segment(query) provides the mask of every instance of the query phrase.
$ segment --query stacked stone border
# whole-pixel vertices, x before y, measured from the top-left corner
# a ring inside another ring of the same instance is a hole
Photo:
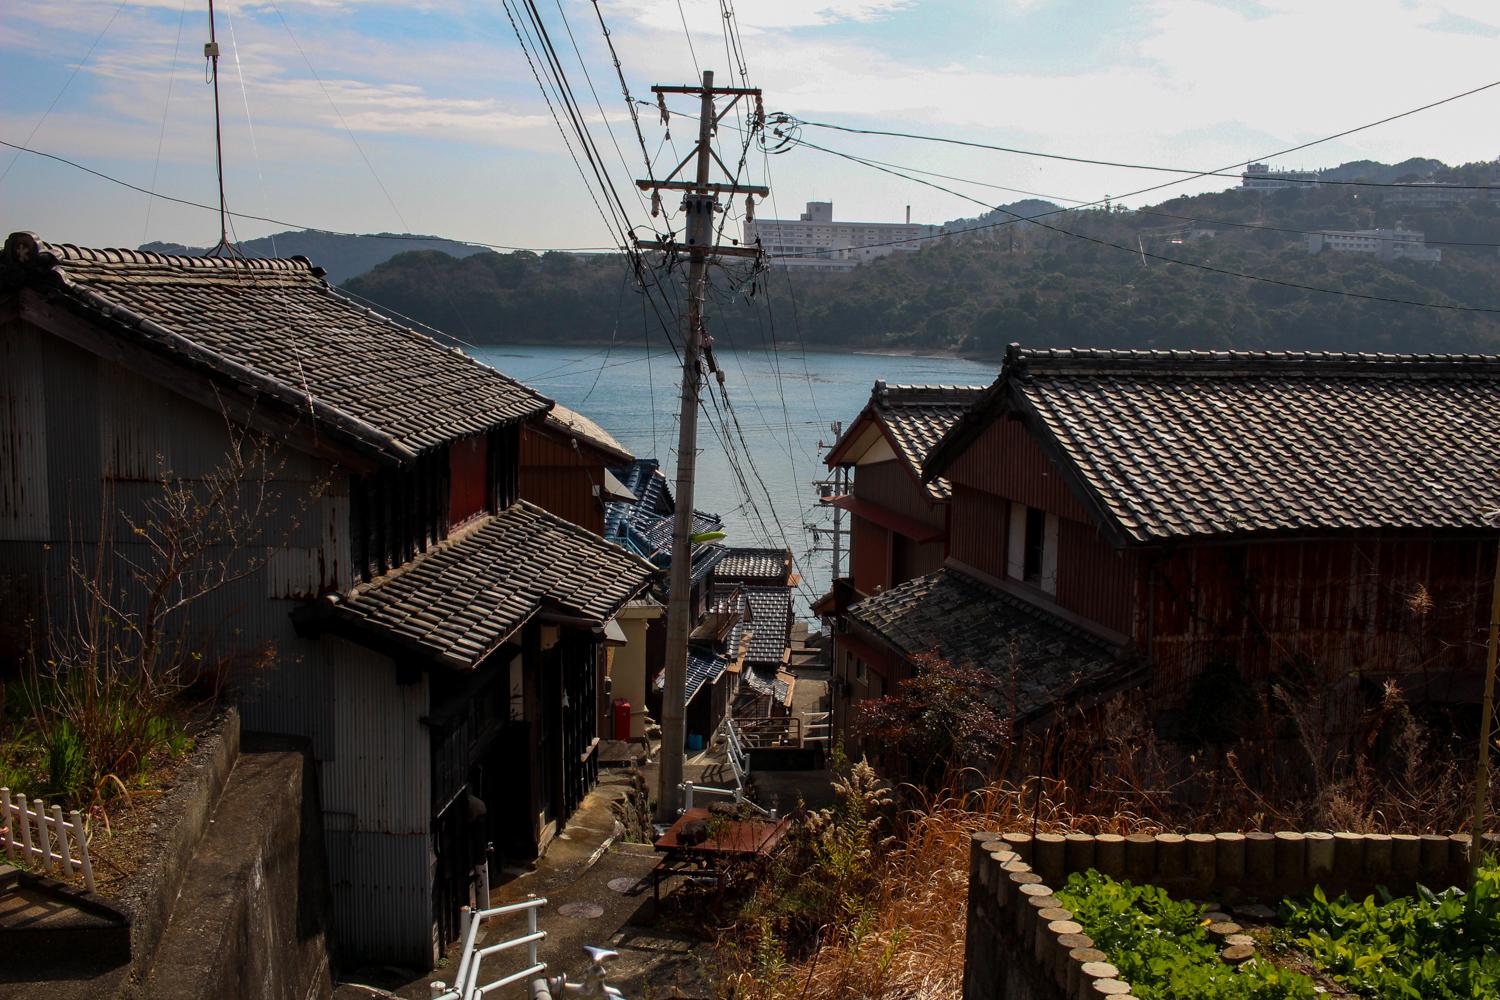
[[[1054,895],[1071,873],[1095,869],[1114,878],[1160,886],[1177,898],[1212,900],[1225,906],[1258,902],[1274,904],[1284,897],[1305,894],[1319,884],[1329,896],[1367,894],[1380,884],[1398,895],[1412,892],[1419,883],[1436,890],[1466,881],[1470,835],[1365,834],[1312,832],[1096,835],[1006,832],[973,834],[971,844],[964,991],[964,1000],[1132,1000],[1129,987]],[[1487,835],[1489,850],[1500,847]]]

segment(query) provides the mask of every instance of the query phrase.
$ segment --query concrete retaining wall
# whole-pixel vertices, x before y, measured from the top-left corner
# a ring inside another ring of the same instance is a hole
[[[184,877],[183,889],[140,994],[153,1000],[240,1000],[301,1000],[332,995],[327,946],[328,904],[319,810],[309,757],[294,751],[242,753],[207,833]]]
[[[1382,884],[1398,895],[1411,892],[1418,882],[1436,890],[1465,880],[1469,836],[1297,833],[1110,835],[1010,833],[974,834],[971,846],[964,1000],[1078,1000],[1107,996],[1128,1000],[1128,987],[1052,893],[1073,873],[1094,868],[1114,878],[1161,886],[1179,898],[1209,898],[1227,905],[1255,901],[1274,904],[1286,896],[1303,894],[1320,884],[1331,897],[1346,892],[1358,896]]]

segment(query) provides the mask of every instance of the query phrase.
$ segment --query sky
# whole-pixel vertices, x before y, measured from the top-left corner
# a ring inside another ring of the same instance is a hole
[[[1206,170],[1251,159],[1500,80],[1500,4],[1492,0],[846,0],[738,0],[732,4],[751,84],[765,89],[765,109],[813,122],[919,133],[1087,157]],[[216,0],[226,188],[230,209],[278,221],[235,220],[233,236],[246,239],[298,226],[353,232],[417,232],[491,244],[541,249],[616,246],[567,150],[520,47],[503,3],[473,0]],[[0,59],[9,71],[0,95],[0,139],[63,157],[146,190],[214,205],[213,89],[205,82],[206,0],[69,0],[7,5],[0,21]],[[633,225],[654,223],[630,182],[647,169],[598,20],[608,25],[631,94],[648,100],[652,83],[688,84],[709,68],[723,85],[735,69],[725,49],[721,0],[535,0]],[[0,225],[58,242],[131,247],[153,239],[204,245],[218,240],[217,213],[169,203],[51,160],[0,146]],[[795,218],[809,200],[833,200],[836,218],[863,221],[942,222],[983,212],[976,204],[803,147],[748,159],[750,179],[773,187],[757,216]],[[1062,199],[1094,200],[1162,182],[1164,175],[803,127],[802,137],[832,149]],[[1419,155],[1460,163],[1500,157],[1500,86],[1462,100],[1273,161],[1282,167],[1317,167],[1363,158],[1392,162]],[[645,111],[639,125],[659,176],[686,154],[693,123]],[[988,202],[1010,202],[1020,195],[945,182]],[[718,140],[733,167],[740,134],[725,127]],[[1172,190],[1192,193],[1235,183],[1206,177]],[[693,99],[677,97],[670,106],[691,112]]]

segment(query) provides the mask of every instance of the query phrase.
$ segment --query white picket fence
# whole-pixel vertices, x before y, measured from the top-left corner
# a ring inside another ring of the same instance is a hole
[[[43,800],[37,799],[29,803],[24,793],[13,796],[9,788],[0,787],[0,844],[9,860],[19,859],[28,865],[59,872],[67,878],[81,871],[86,889],[91,893],[96,889],[88,848],[87,830],[78,811],[72,811],[66,821],[59,806],[47,807]]]

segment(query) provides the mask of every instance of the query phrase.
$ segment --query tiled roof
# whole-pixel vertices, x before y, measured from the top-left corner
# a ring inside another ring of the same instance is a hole
[[[528,502],[519,501],[503,512],[482,519],[401,568],[356,589],[348,600],[333,606],[333,618],[358,630],[382,632],[457,667],[473,666],[539,610],[548,609],[601,624],[645,588],[657,571],[649,563],[581,528]]]
[[[730,649],[738,648],[743,633],[747,628],[751,634],[750,646],[746,658],[746,663],[777,664],[783,663],[790,639],[792,604],[791,588],[784,586],[758,587],[746,585],[743,589],[741,622],[730,632],[728,643]]]
[[[789,570],[790,555],[786,549],[762,548],[730,548],[727,555],[715,569],[716,577],[723,580],[751,580],[755,579],[785,581]]]
[[[689,704],[705,685],[711,685],[719,679],[728,667],[730,660],[725,656],[707,651],[695,646],[689,646],[684,705]],[[662,690],[665,686],[665,670],[657,674],[654,683],[655,689]]]
[[[311,415],[323,432],[388,460],[403,461],[444,442],[540,414],[551,402],[521,383],[337,293],[304,258],[280,260],[170,256],[141,251],[97,250],[35,242],[28,234],[12,234],[0,270],[0,288],[29,284],[124,339],[274,406],[293,419]]]
[[[1494,457],[1500,449],[1500,357],[1256,352],[1061,350],[1032,351],[1012,347],[997,384],[934,453],[926,471],[939,473],[998,413],[1017,411],[1057,461],[1081,498],[1121,542],[1152,542],[1175,538],[1372,530],[1479,529],[1500,500]]]
[[[990,669],[997,675],[997,690],[1009,702],[1013,685],[1017,719],[1022,719],[1045,709],[1077,687],[1102,682],[1125,671],[1120,649],[1026,602],[948,567],[905,583],[853,605],[846,614],[851,621],[909,657],[935,653],[951,661]],[[1012,644],[1017,658],[1012,672]]]
[[[896,453],[918,479],[922,478],[923,464],[931,450],[958,420],[967,408],[985,392],[984,386],[890,384],[878,379],[874,384],[869,402],[859,418],[853,422],[829,455],[830,463],[836,463],[843,446],[853,441],[861,432],[865,419],[874,420],[882,427]],[[947,501],[951,495],[951,487],[947,480],[940,477],[925,483],[932,501]]]

